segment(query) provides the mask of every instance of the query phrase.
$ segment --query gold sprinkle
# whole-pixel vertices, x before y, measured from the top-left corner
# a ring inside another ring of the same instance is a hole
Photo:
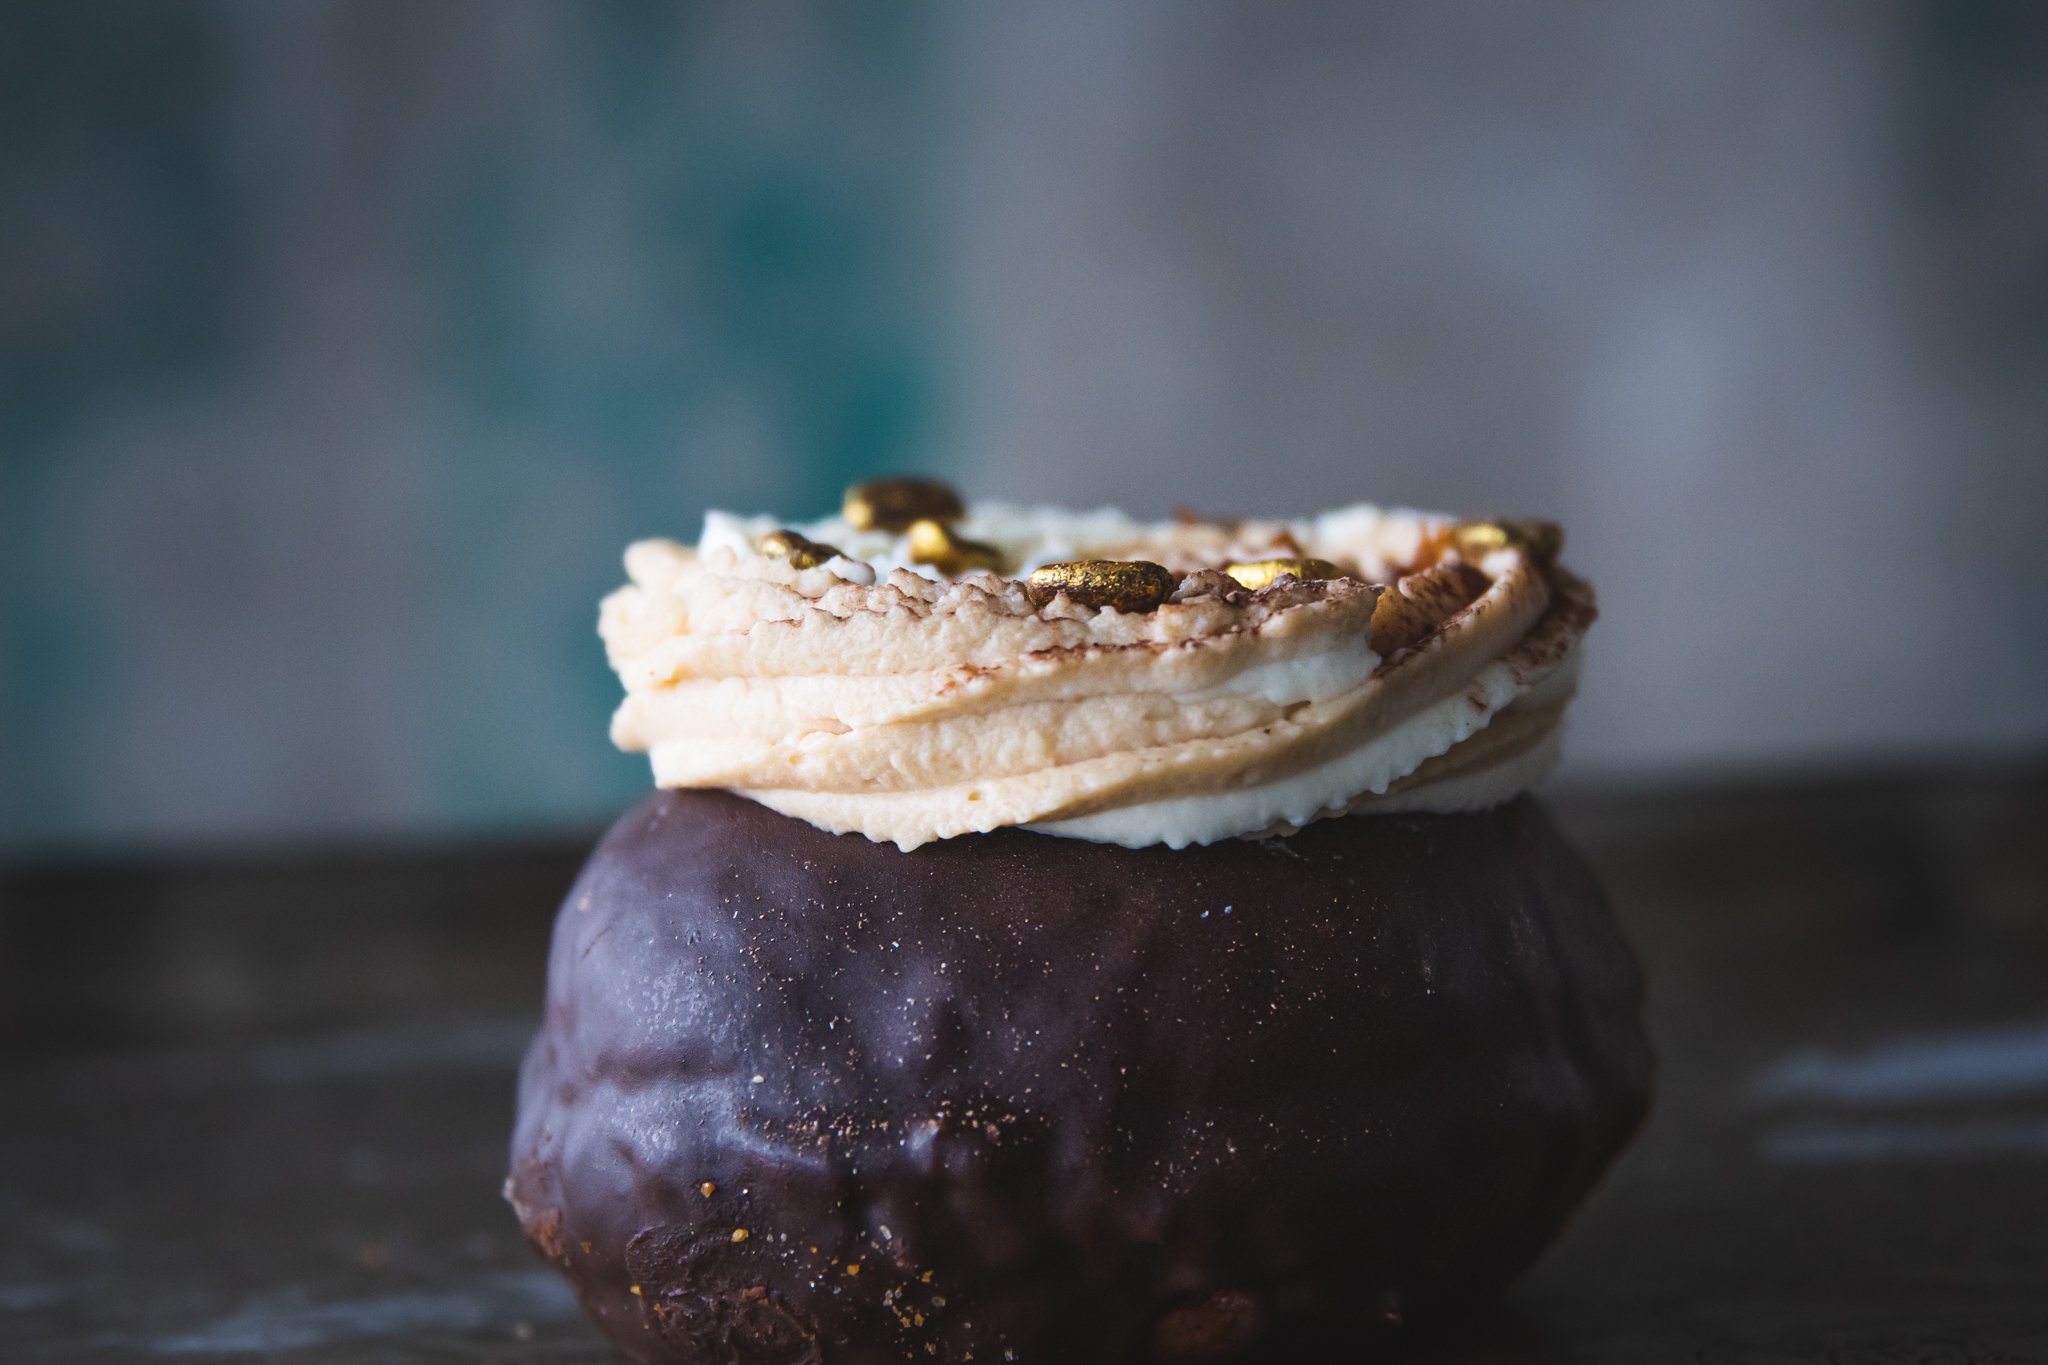
[[[859,1275],[861,1268],[860,1263],[849,1263],[846,1268],[846,1273],[850,1276],[855,1276]]]
[[[731,1234],[731,1242],[737,1244],[747,1241],[750,1235],[749,1230],[743,1227],[736,1227]]]
[[[794,568],[805,569],[818,567],[841,553],[836,547],[811,540],[792,529],[784,528],[759,536],[752,544],[759,554],[786,559]]]
[[[1003,561],[1002,553],[994,546],[954,535],[943,522],[933,518],[922,518],[912,523],[906,531],[912,563],[930,564],[951,577],[973,568],[1000,572]]]
[[[643,1296],[643,1292],[642,1287],[638,1284],[632,1284],[629,1291],[636,1296]]]
[[[956,520],[966,513],[960,496],[947,484],[929,479],[898,477],[861,483],[846,490],[842,506],[842,517],[853,529],[901,532],[922,519]]]
[[[708,1180],[701,1183],[699,1187],[699,1192],[702,1197],[709,1198],[715,1194],[718,1188],[714,1182]]]
[[[1534,519],[1498,519],[1489,521],[1462,523],[1451,530],[1451,542],[1465,562],[1476,565],[1488,554],[1503,548],[1518,548],[1538,562],[1546,565],[1555,561],[1564,545],[1564,533],[1557,523]]]
[[[1092,609],[1108,607],[1121,612],[1143,613],[1158,607],[1178,586],[1178,579],[1161,565],[1146,561],[1089,560],[1054,563],[1033,570],[1026,581],[1026,590],[1034,605],[1041,608],[1062,594],[1078,605]]]
[[[1305,581],[1336,579],[1347,576],[1341,568],[1327,560],[1310,557],[1297,557],[1230,563],[1223,571],[1245,588],[1255,591],[1267,587],[1285,573]]]

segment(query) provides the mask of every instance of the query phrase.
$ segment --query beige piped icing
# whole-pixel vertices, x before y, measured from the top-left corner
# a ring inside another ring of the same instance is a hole
[[[628,549],[629,584],[605,599],[599,628],[627,694],[612,723],[614,742],[649,754],[659,786],[728,788],[823,828],[914,848],[928,841],[1013,825],[1134,847],[1279,833],[1346,810],[1457,810],[1497,804],[1539,780],[1554,759],[1581,638],[1596,612],[1590,587],[1555,565],[1555,532],[1359,505],[1301,521],[1140,523],[1118,514],[980,504],[945,522],[948,534],[977,547],[977,566],[948,575],[921,538],[839,516],[803,526],[711,513],[697,547],[650,539]],[[1077,570],[1095,561],[1157,566],[1174,588],[1127,595],[1089,588],[1098,579],[1153,583],[1152,569]],[[789,552],[791,534],[832,557]]]

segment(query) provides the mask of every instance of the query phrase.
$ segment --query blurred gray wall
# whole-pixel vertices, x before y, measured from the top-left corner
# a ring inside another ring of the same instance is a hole
[[[1582,772],[1836,761],[2040,748],[2048,738],[2048,565],[2035,530],[2048,510],[2048,6],[1724,3],[1676,4],[1151,5],[1114,11],[1084,3],[973,8],[949,47],[961,118],[949,167],[959,306],[972,350],[954,432],[973,485],[1013,495],[1076,488],[1129,504],[1285,511],[1356,497],[1558,516],[1605,605],[1569,750]]]
[[[1285,514],[1354,499],[1559,516],[1606,605],[1570,747],[1580,775],[1619,776],[2032,754],[2048,745],[2048,571],[2034,541],[2048,489],[2048,6],[1921,3],[852,6],[249,3],[204,5],[14,4],[0,25],[0,848],[524,827],[600,820],[647,780],[602,738],[613,691],[590,626],[630,536],[692,532],[705,505],[820,512],[852,477],[914,465],[994,496]]]

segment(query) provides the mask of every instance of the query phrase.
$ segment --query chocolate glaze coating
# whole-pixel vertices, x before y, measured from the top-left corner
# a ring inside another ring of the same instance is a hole
[[[1010,830],[934,843],[912,852],[825,832],[724,792],[656,792],[612,828],[568,896],[553,938],[546,1021],[523,1066],[509,1191],[531,1242],[566,1275],[599,1325],[640,1360],[756,1365],[921,1360],[1057,1363],[1232,1359],[1304,1330],[1341,1331],[1495,1292],[1534,1258],[1641,1120],[1649,1072],[1636,967],[1591,875],[1530,798],[1479,814],[1337,818],[1283,840],[1137,851]]]

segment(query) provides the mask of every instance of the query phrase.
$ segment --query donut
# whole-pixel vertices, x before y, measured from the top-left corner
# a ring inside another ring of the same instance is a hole
[[[1304,525],[1135,526],[1101,514],[1055,526],[955,500],[942,519],[918,517],[916,489],[848,497],[851,514],[802,528],[713,518],[697,550],[637,547],[602,627],[627,692],[613,738],[654,755],[659,787],[611,828],[582,870],[555,922],[544,1020],[522,1068],[506,1192],[532,1246],[571,1284],[593,1321],[636,1360],[684,1365],[854,1365],[911,1360],[1171,1364],[1283,1358],[1301,1342],[1344,1343],[1493,1297],[1540,1254],[1642,1121],[1651,1077],[1636,963],[1595,878],[1526,787],[1549,752],[1592,601],[1540,526],[1358,513]],[[986,568],[887,562],[934,520]]]

